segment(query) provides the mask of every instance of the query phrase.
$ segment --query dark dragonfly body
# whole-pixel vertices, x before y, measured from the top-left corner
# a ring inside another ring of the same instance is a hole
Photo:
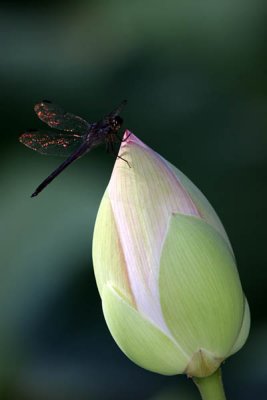
[[[48,131],[28,130],[19,137],[20,142],[32,149],[42,154],[51,155],[59,155],[68,156],[65,161],[56,168],[35,190],[31,197],[35,197],[70,164],[100,144],[105,143],[108,151],[115,152],[114,143],[120,140],[117,135],[123,121],[119,114],[126,103],[124,100],[117,108],[107,115],[100,121],[90,124],[80,117],[70,113],[65,112],[60,106],[54,104],[44,99],[42,102],[35,105],[34,109],[38,117],[50,127],[58,130],[56,131]],[[128,164],[122,157],[118,157],[123,159]]]

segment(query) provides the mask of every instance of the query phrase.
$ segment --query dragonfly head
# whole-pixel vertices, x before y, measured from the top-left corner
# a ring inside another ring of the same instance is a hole
[[[120,128],[123,122],[123,119],[119,116],[115,116],[117,117],[112,118],[110,122],[111,126],[114,131],[118,131]]]

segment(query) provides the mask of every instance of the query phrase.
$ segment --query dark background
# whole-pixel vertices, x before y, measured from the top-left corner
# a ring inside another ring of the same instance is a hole
[[[0,241],[1,245],[0,288],[0,400],[140,399],[153,400],[198,399],[197,390],[185,376],[165,377],[147,372],[131,363],[117,348],[106,327],[94,278],[91,259],[92,234],[97,210],[115,161],[100,147],[68,169],[37,198],[31,199],[30,195],[36,187],[63,159],[55,157],[43,157],[21,145],[17,137],[26,128],[43,126],[32,111],[34,103],[46,97],[90,121],[95,121],[126,97],[129,102],[123,113],[125,125],[146,143],[179,168],[204,192],[222,219],[235,251],[241,279],[252,312],[252,327],[249,339],[242,351],[228,360],[223,367],[226,392],[230,399],[266,399],[267,381],[266,255],[267,95],[267,9],[265,0],[149,1],[86,1],[8,2],[0,7],[1,137]]]

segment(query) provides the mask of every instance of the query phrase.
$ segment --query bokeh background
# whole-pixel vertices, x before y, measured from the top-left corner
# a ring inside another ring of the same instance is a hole
[[[31,2],[23,1],[2,3],[0,10],[1,136],[0,241],[1,245],[0,290],[0,400],[82,400],[145,399],[151,400],[198,399],[198,392],[185,376],[165,377],[147,372],[131,363],[117,348],[106,327],[92,269],[91,250],[93,227],[99,203],[110,177],[115,159],[102,148],[96,149],[64,172],[38,198],[30,199],[31,191],[63,160],[56,157],[43,157],[21,145],[17,137],[24,129],[43,126],[32,111],[34,103],[46,97],[90,121],[99,119],[126,97],[129,102],[123,113],[126,127],[184,172],[207,196],[223,221],[235,251],[242,283],[252,311],[252,330],[246,346],[224,364],[223,370],[226,392],[230,399],[266,399],[267,381],[267,320],[266,215],[267,193],[267,13],[266,0],[208,0],[204,1],[176,0],[95,1],[91,0]]]

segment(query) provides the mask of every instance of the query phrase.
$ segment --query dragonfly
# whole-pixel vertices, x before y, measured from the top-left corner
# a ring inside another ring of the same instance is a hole
[[[126,103],[125,99],[111,112],[98,121],[90,124],[84,119],[71,113],[67,112],[60,106],[55,104],[48,100],[44,100],[34,106],[34,110],[41,121],[47,124],[51,128],[56,130],[42,130],[30,129],[20,135],[19,140],[21,143],[33,150],[45,155],[59,155],[67,157],[65,161],[58,166],[36,189],[30,197],[35,197],[65,169],[73,162],[87,153],[93,148],[105,142],[107,151],[111,152],[115,154],[115,148],[114,144],[123,140],[119,138],[118,132],[124,120],[119,115]],[[127,160],[118,155],[116,156],[126,162],[130,168],[130,166]]]

